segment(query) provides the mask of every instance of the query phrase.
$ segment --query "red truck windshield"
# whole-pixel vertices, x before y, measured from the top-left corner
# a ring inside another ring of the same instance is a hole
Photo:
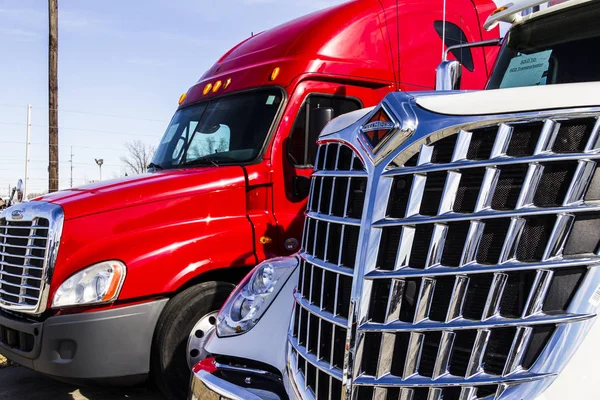
[[[152,163],[155,168],[162,169],[177,168],[181,166],[242,163],[254,160],[261,151],[282,103],[283,93],[279,88],[266,89],[236,94],[192,105],[176,112],[161,141]]]

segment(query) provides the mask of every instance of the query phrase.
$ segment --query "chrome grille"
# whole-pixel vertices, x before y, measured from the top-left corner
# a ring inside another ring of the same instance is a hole
[[[358,398],[395,399],[399,389],[406,397],[430,399],[501,397],[505,391],[521,382],[544,379],[553,375],[530,370],[558,326],[588,319],[590,314],[569,312],[570,302],[590,268],[599,261],[598,252],[600,217],[599,197],[585,197],[598,165],[589,155],[596,156],[599,123],[595,117],[570,119],[558,117],[524,121],[510,121],[474,129],[459,129],[442,139],[418,146],[418,152],[403,165],[390,167],[382,177],[392,181],[386,216],[372,223],[380,236],[376,268],[366,269],[363,293],[370,296],[368,320],[358,328],[358,345],[353,384],[360,386]],[[574,228],[577,223],[586,225],[590,238],[585,246],[580,245],[585,238]]]
[[[290,331],[289,368],[298,393],[302,398],[355,399],[516,399],[537,397],[560,371],[594,320],[596,309],[589,301],[600,284],[597,266],[600,261],[600,158],[598,110],[586,109],[517,114],[508,116],[460,117],[433,115],[410,104],[409,96],[399,93],[388,96],[388,108],[404,114],[400,121],[416,113],[420,122],[417,131],[406,143],[382,150],[383,156],[371,155],[361,142],[357,129],[328,136],[327,141],[341,140],[357,149],[367,172],[329,170],[323,158],[317,164],[309,202],[295,312]],[[322,197],[324,192],[334,204],[339,194],[315,186],[325,176],[347,179],[355,176],[366,179],[364,215],[333,215]],[[330,256],[345,246],[331,243],[330,224],[359,227],[356,258],[351,267]],[[333,310],[328,296],[339,296],[338,277],[350,277],[351,294],[344,304],[349,311]],[[330,326],[334,326],[347,341],[337,342]],[[320,158],[331,154],[321,146]]]
[[[22,204],[8,209],[0,216],[0,307],[17,311],[36,313],[42,312],[45,308],[46,304],[48,268],[55,254],[57,242],[55,235],[57,219],[54,214],[61,207],[48,205],[41,206],[35,205],[33,209],[28,209],[29,205]],[[20,210],[17,218],[13,217],[12,210]],[[41,210],[51,208],[54,212],[44,211],[38,214]],[[60,211],[60,221],[62,221],[62,211]]]
[[[341,387],[351,292],[362,214],[364,205],[367,177],[363,164],[350,147],[337,143],[329,143],[319,147],[315,169],[312,180],[301,254],[302,258],[294,318],[290,339],[295,367],[302,374],[305,390],[310,390],[320,398],[330,398],[331,393],[341,393]]]

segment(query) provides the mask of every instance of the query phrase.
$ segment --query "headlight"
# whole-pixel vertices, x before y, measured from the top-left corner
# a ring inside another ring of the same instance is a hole
[[[297,257],[282,257],[272,259],[259,264],[252,270],[236,288],[222,307],[217,318],[217,334],[221,337],[237,335],[247,332],[258,322],[298,265]]]
[[[57,290],[53,297],[52,307],[60,307],[106,303],[116,300],[118,296],[125,278],[126,272],[126,265],[119,261],[106,261],[91,266],[73,275],[62,284]]]

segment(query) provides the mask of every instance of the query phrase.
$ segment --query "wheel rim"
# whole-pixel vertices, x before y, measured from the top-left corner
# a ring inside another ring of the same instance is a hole
[[[190,370],[200,361],[208,357],[209,353],[205,349],[205,345],[210,335],[216,326],[216,318],[219,311],[214,311],[203,316],[195,325],[190,333],[187,346],[187,360]]]

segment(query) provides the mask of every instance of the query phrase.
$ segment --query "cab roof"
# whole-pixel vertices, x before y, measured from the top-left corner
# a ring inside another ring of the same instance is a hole
[[[484,24],[484,29],[489,30],[497,26],[501,22],[507,22],[513,24],[521,23],[552,13],[587,2],[592,1],[593,0],[573,0],[563,1],[557,0],[553,1],[543,0],[517,0],[519,1],[509,2],[501,6],[488,17]],[[544,4],[548,2],[548,7],[536,12],[523,16],[522,17],[521,12],[535,6]]]
[[[387,29],[380,20],[379,14],[389,5],[396,4],[396,0],[355,0],[309,14],[255,35],[243,41],[227,52],[203,75],[195,86],[189,90],[184,105],[208,97],[223,94],[224,90],[231,92],[269,84],[285,87],[301,74],[319,74],[333,76],[353,76],[368,82],[373,81],[385,85],[394,83],[394,59],[391,53]],[[218,92],[213,93],[214,85],[204,94],[207,84],[213,85],[220,80]],[[274,68],[280,69],[275,79],[270,79]],[[364,43],[385,43],[382,45],[364,47]],[[403,3],[410,3],[410,1],[400,0],[401,8]]]

